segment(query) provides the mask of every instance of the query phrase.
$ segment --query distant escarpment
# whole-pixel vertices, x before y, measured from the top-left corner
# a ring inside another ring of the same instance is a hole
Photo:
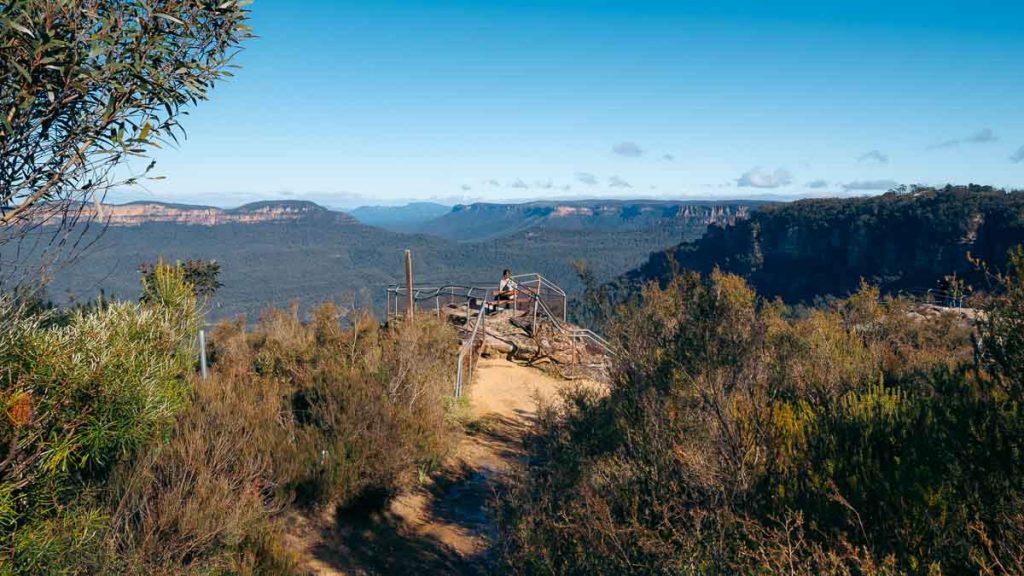
[[[235,223],[248,224],[283,222],[310,219],[331,220],[342,223],[355,223],[355,219],[344,213],[331,211],[314,203],[305,201],[264,201],[244,205],[233,209],[224,209],[207,206],[196,206],[155,202],[136,202],[119,205],[83,205],[84,216],[91,217],[110,226],[127,227],[153,223],[168,223],[203,226],[211,226]]]
[[[350,215],[365,224],[396,232],[414,232],[426,223],[430,221],[445,215],[451,211],[451,206],[430,202],[413,202],[400,206],[362,206],[349,211]]]
[[[969,260],[969,256],[983,260],[996,269],[1004,268],[1009,249],[1024,242],[1024,192],[1008,192],[990,187],[972,185],[906,189],[872,197],[840,199],[816,199],[763,207],[748,218],[725,225],[711,225],[703,238],[651,256],[648,262],[618,281],[618,288],[654,279],[664,281],[678,268],[708,273],[716,267],[746,277],[763,296],[780,297],[789,302],[808,301],[823,295],[846,295],[857,288],[862,278],[888,292],[923,290],[939,287],[945,276],[955,273],[977,287],[984,287],[987,281]]]
[[[681,230],[702,229],[710,224],[729,224],[746,217],[760,203],[753,201],[724,201],[584,200],[571,201],[533,202],[517,204],[478,203],[456,206],[447,214],[420,226],[419,231],[455,240],[465,241],[484,240],[537,229],[594,232],[649,229],[659,227],[673,227]]]

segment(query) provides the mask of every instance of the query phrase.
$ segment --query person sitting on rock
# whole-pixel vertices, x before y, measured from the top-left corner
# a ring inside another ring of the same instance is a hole
[[[496,296],[496,301],[504,304],[505,309],[511,308],[510,304],[516,297],[518,286],[516,282],[512,278],[510,269],[505,269],[501,280],[499,283],[499,289]]]

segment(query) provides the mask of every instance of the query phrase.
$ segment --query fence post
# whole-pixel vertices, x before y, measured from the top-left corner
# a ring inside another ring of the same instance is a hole
[[[457,371],[455,384],[454,395],[458,399],[461,395],[461,388],[463,369],[463,361],[464,357],[461,351],[458,357]]]
[[[413,284],[412,255],[411,250],[406,249],[405,252],[405,270],[407,297],[406,306],[407,304],[406,316],[411,323],[414,319],[414,307]]]
[[[200,329],[199,333],[200,361],[201,375],[203,379],[206,379],[208,375],[206,348],[205,329]]]

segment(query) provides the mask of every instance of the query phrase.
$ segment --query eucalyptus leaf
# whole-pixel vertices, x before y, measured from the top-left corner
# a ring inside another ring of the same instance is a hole
[[[75,205],[93,196],[133,182],[116,178],[120,164],[130,156],[145,156],[160,145],[155,140],[179,142],[184,133],[178,121],[194,105],[206,99],[217,82],[228,77],[230,59],[251,35],[245,23],[249,15],[244,3],[203,0],[15,0],[0,3],[0,110],[7,112],[0,118],[0,205],[6,208],[0,216],[0,231],[14,224],[33,223],[33,210],[43,203],[76,221]]]

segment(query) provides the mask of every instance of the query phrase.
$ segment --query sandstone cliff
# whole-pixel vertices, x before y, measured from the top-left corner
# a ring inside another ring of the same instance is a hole
[[[856,290],[862,278],[888,291],[939,289],[945,275],[954,273],[983,289],[987,281],[968,260],[968,255],[981,259],[997,270],[1004,267],[1009,249],[1024,242],[1024,192],[1006,192],[988,187],[971,186],[922,189],[862,198],[805,200],[783,205],[767,206],[730,225],[712,225],[703,239],[678,245],[669,251],[653,254],[648,263],[625,277],[631,285],[647,279],[666,279],[674,267],[707,273],[716,267],[744,276],[766,297],[778,296],[788,301],[806,301],[822,295],[842,296]]]
[[[194,206],[153,202],[136,202],[120,205],[106,204],[98,208],[94,205],[87,205],[83,209],[86,216],[93,216],[111,226],[123,227],[138,226],[149,223],[169,223],[202,226],[211,226],[236,223],[246,224],[286,222],[305,219],[332,220],[341,223],[356,223],[355,219],[344,213],[331,211],[312,202],[298,201],[267,201],[248,204],[232,210],[206,206]]]

